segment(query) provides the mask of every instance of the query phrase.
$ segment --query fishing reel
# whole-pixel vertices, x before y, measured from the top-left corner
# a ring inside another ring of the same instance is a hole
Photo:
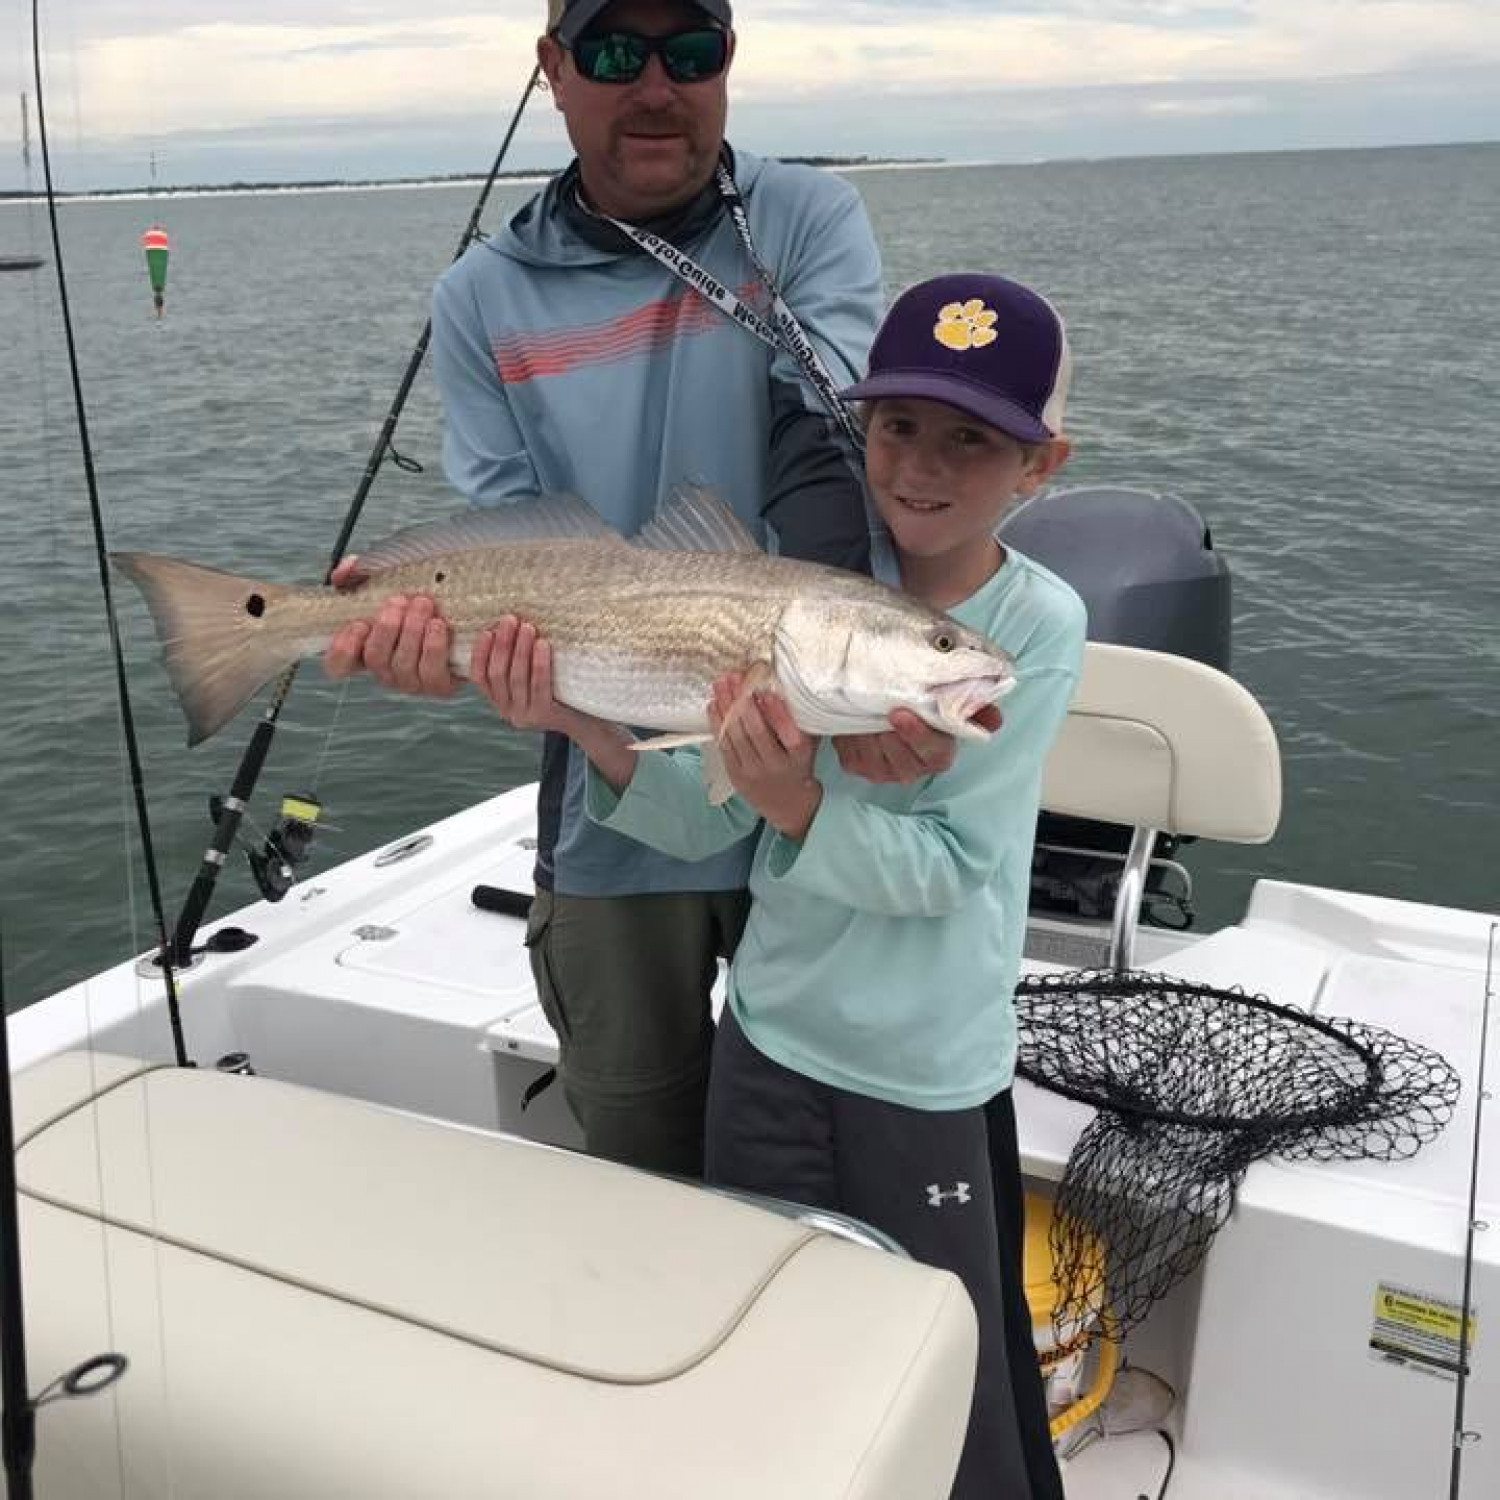
[[[288,794],[283,797],[277,820],[268,831],[261,847],[246,849],[247,859],[256,885],[264,899],[270,902],[280,901],[295,884],[297,868],[305,862],[313,844],[322,810],[321,804],[311,794]],[[210,801],[211,814],[217,824],[223,800],[215,796]]]

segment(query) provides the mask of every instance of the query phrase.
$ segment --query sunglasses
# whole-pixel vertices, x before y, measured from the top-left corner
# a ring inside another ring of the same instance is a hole
[[[704,28],[683,31],[656,38],[622,30],[580,37],[570,47],[580,74],[592,82],[626,84],[640,78],[652,54],[659,55],[668,78],[677,83],[691,83],[715,77],[724,71],[728,58],[728,34],[720,29]]]

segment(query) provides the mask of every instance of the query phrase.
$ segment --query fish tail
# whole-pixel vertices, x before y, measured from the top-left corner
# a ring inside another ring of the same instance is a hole
[[[270,604],[298,591],[290,587],[266,583],[161,555],[141,552],[113,552],[111,563],[141,590],[161,641],[168,675],[189,725],[189,746],[201,742],[227,723],[258,689],[294,663],[302,653],[301,643],[281,631],[267,628]]]

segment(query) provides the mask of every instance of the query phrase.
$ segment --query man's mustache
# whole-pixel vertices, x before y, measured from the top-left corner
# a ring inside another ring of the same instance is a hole
[[[673,114],[657,114],[633,115],[621,121],[616,127],[618,133],[662,133],[691,134],[691,122]]]

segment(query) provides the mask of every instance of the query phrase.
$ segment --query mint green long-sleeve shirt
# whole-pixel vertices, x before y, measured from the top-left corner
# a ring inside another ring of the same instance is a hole
[[[730,973],[729,1002],[748,1039],[768,1057],[807,1076],[871,1097],[926,1110],[952,1110],[979,1105],[1012,1083],[1016,1048],[1013,993],[1020,966],[1042,767],[1078,679],[1085,628],[1085,608],[1069,585],[1012,549],[994,577],[950,613],[1013,653],[1018,684],[1002,701],[1004,725],[987,743],[961,743],[950,770],[905,786],[876,785],[844,774],[830,744],[820,745],[814,770],[825,791],[821,806],[800,844],[764,826],[753,857],[751,913]],[[643,753],[623,796],[591,771],[586,794],[591,818],[678,858],[699,859],[744,837],[760,819],[739,797],[715,809],[706,802],[697,751]]]

